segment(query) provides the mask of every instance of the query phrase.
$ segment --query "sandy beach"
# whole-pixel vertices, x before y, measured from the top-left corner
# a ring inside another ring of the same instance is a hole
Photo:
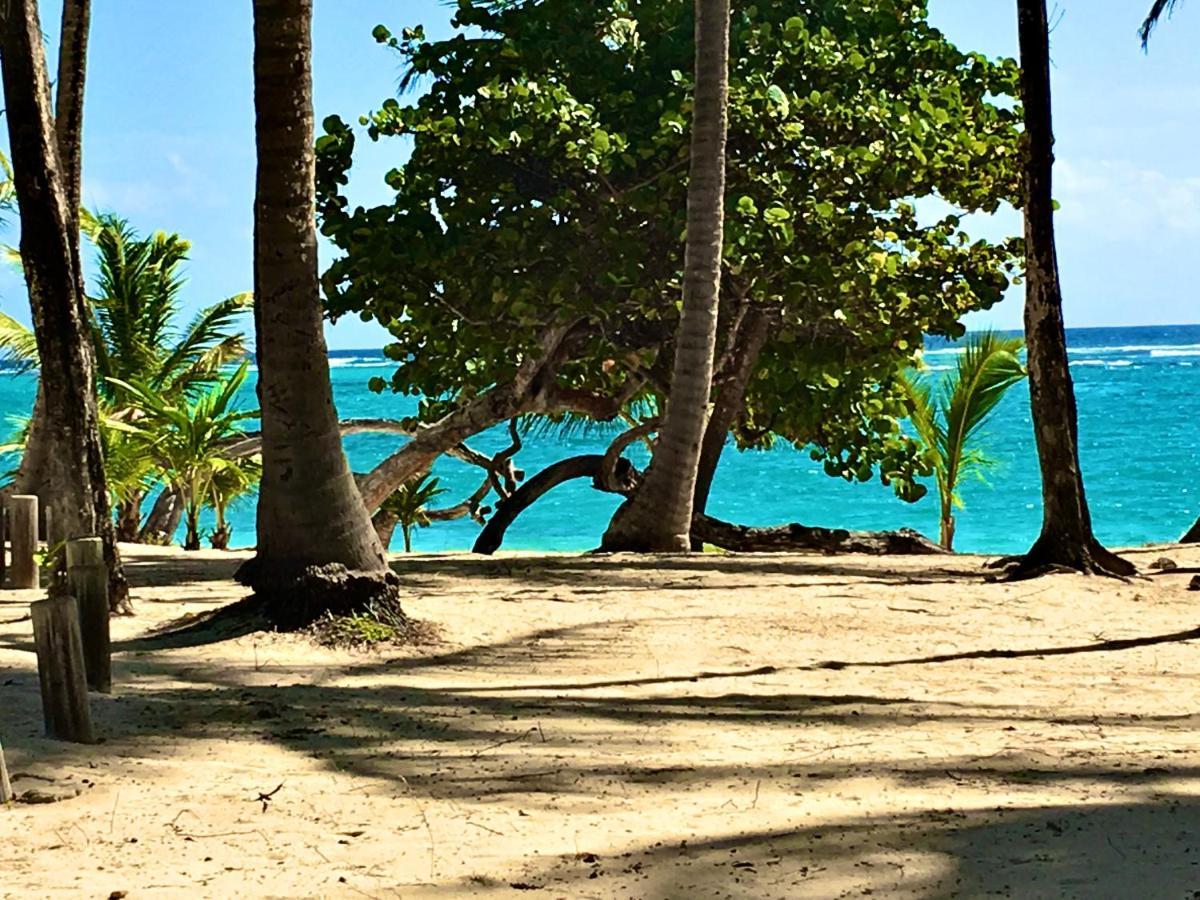
[[[1191,896],[1200,884],[1197,721],[1196,597],[1182,572],[1126,583],[1064,575],[1018,584],[984,584],[979,557],[915,560],[800,556],[397,558],[411,614],[440,627],[436,644],[369,651],[329,650],[296,636],[199,632],[182,641],[168,626],[242,596],[229,577],[241,555],[126,547],[137,615],[115,620],[114,694],[92,698],[103,742],[87,748],[43,739],[27,605],[34,593],[0,593],[0,733],[17,789],[79,794],[56,803],[0,809],[0,895],[153,897],[310,896],[782,897]],[[1200,549],[1159,548],[1131,554],[1142,566],[1166,555],[1183,567],[1200,565]]]

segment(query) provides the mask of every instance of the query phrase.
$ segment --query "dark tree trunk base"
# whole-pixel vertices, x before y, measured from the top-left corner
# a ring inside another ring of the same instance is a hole
[[[255,590],[251,602],[271,624],[283,631],[301,631],[323,619],[356,615],[368,615],[393,624],[406,618],[401,605],[399,579],[391,570],[376,572],[352,571],[339,564],[307,567],[289,572],[274,563],[264,563],[255,556],[241,566],[234,577],[238,582]]]
[[[1055,540],[1042,535],[1025,556],[1007,557],[990,563],[988,567],[1004,570],[993,579],[1004,581],[1028,580],[1050,574],[1071,573],[1127,579],[1137,575],[1138,571],[1135,565],[1107,549],[1094,539],[1084,542],[1069,542],[1061,539]]]
[[[813,527],[795,523],[769,528],[756,528],[731,524],[703,515],[695,520],[692,533],[694,539],[734,552],[819,552],[827,554],[914,555],[946,555],[947,551],[915,530],[905,529],[895,531],[869,532]]]

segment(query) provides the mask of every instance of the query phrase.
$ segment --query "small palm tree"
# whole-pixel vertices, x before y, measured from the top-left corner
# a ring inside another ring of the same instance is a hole
[[[219,380],[221,367],[246,353],[244,334],[234,329],[237,319],[253,305],[250,293],[238,294],[203,309],[185,327],[179,327],[180,294],[185,282],[182,271],[191,244],[178,235],[158,232],[145,239],[120,217],[81,210],[79,226],[97,250],[98,273],[94,296],[89,296],[97,383],[104,414],[111,420],[126,421],[136,414],[136,403],[123,394],[122,383],[135,382],[180,401]],[[39,362],[33,332],[10,317],[0,314],[0,363],[20,371],[35,368]],[[141,505],[149,486],[128,481],[126,490],[114,491],[118,539],[134,540],[139,530]],[[123,446],[120,438],[113,438],[106,443],[115,449]],[[110,467],[119,460],[108,459]]]
[[[234,409],[233,403],[246,378],[249,363],[244,362],[237,371],[194,399],[173,397],[143,381],[116,383],[136,404],[138,416],[118,427],[139,439],[160,470],[162,480],[176,489],[183,500],[186,533],[184,549],[200,550],[199,514],[205,505],[220,503],[218,528],[228,531],[223,515],[230,499],[256,482],[257,464],[230,458],[225,452],[231,438],[241,433],[241,422],[258,416],[258,412]],[[246,465],[246,469],[234,477],[230,470]]]
[[[257,485],[261,477],[261,462],[257,457],[233,459],[217,457],[212,468],[208,501],[215,513],[216,521],[214,529],[209,538],[212,548],[218,550],[228,550],[232,534],[232,528],[227,519],[228,508],[236,500],[250,493]]]
[[[1005,338],[986,330],[970,336],[954,370],[935,386],[929,375],[906,373],[904,377],[912,408],[910,419],[932,462],[940,500],[940,543],[947,550],[953,549],[955,526],[954,509],[963,507],[959,487],[965,475],[987,468],[993,463],[975,444],[980,430],[1009,389],[1026,377],[1027,373],[1019,358],[1024,342],[1019,338]]]
[[[380,512],[393,517],[402,530],[405,552],[412,552],[412,536],[416,528],[429,526],[431,522],[427,513],[428,504],[436,497],[446,493],[446,489],[439,487],[439,478],[432,478],[427,474],[407,482],[396,491],[381,505]]]

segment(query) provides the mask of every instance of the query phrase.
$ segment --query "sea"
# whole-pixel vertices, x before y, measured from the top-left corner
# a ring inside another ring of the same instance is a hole
[[[1086,489],[1097,534],[1107,545],[1119,547],[1175,540],[1200,516],[1200,418],[1194,418],[1191,401],[1200,391],[1200,325],[1071,329],[1067,337],[1077,398],[1082,460]],[[859,485],[828,476],[805,450],[786,445],[763,451],[740,452],[729,446],[719,467],[709,505],[710,515],[741,524],[764,526],[789,523],[864,530],[909,527],[936,537],[938,512],[935,490],[916,503],[904,503],[877,480]],[[956,550],[986,553],[1021,552],[1036,538],[1041,522],[1039,475],[1025,384],[1011,390],[983,430],[979,445],[995,463],[982,479],[971,479],[962,486],[964,506],[958,513]],[[504,549],[531,551],[586,551],[596,546],[620,498],[595,491],[586,480],[560,485],[525,512],[509,530]],[[339,351],[329,354],[336,402],[341,418],[400,417],[414,413],[416,398],[370,392],[369,379],[389,376],[394,366],[377,350]],[[529,433],[515,462],[530,476],[565,456],[602,452],[615,431],[596,429]],[[418,529],[413,550],[428,552],[469,550],[482,527],[468,518]],[[34,376],[0,372],[0,437],[33,406]],[[456,505],[480,485],[482,470],[446,457],[435,464],[434,473],[445,492],[431,506]],[[353,435],[345,443],[353,469],[364,472],[399,447],[404,439],[387,435]],[[254,496],[237,501],[231,515],[234,546],[252,546],[255,539]],[[933,372],[949,371],[959,349],[943,340],[930,339],[924,357]],[[490,455],[509,444],[506,430],[499,427],[468,441],[473,448]],[[254,407],[253,385],[245,389],[244,404]],[[634,448],[630,458],[644,466],[644,451]],[[392,549],[403,549],[397,532]]]

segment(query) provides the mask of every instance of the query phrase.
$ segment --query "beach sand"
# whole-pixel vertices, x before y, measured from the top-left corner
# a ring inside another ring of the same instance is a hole
[[[182,616],[205,612],[244,595],[229,577],[243,555],[127,547],[136,617],[114,620],[116,691],[92,701],[103,744],[84,748],[43,739],[27,605],[33,593],[0,592],[0,735],[17,787],[81,790],[61,803],[0,808],[0,896],[181,896],[782,898],[885,897],[1192,897],[1200,888],[1200,630],[1200,594],[1188,592],[1189,573],[1126,582],[1061,575],[1015,584],[984,584],[979,557],[904,559],[798,556],[397,558],[410,613],[442,629],[435,645],[356,652],[319,648],[300,637],[258,633],[186,642],[148,635]],[[1131,554],[1141,567],[1165,554],[1182,566],[1200,566],[1200,548],[1160,548]],[[1123,639],[1148,639],[1140,647],[1102,646]]]

